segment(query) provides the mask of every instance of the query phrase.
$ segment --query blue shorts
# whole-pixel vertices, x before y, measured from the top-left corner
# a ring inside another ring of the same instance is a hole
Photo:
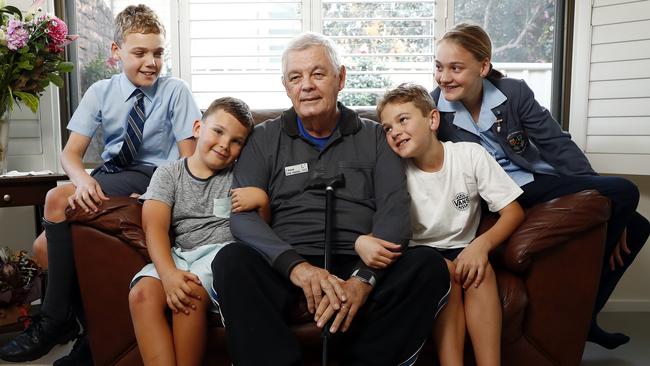
[[[213,276],[211,267],[212,262],[218,251],[229,243],[223,244],[209,244],[200,246],[188,251],[182,251],[180,247],[173,246],[171,252],[172,258],[177,268],[184,271],[188,271],[198,276],[202,285],[209,295],[212,290],[212,284]],[[130,289],[143,277],[152,277],[160,280],[160,277],[153,263],[149,263],[140,271],[135,275],[130,284]],[[212,311],[216,311],[217,307],[213,299],[213,304]]]

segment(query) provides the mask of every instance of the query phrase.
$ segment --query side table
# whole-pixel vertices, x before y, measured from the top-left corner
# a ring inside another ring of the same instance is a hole
[[[41,218],[43,217],[44,211],[45,198],[48,191],[57,186],[57,181],[62,180],[68,180],[67,176],[63,174],[51,174],[45,175],[14,177],[0,177],[0,208],[20,206],[34,206],[35,229],[37,237],[42,231]]]

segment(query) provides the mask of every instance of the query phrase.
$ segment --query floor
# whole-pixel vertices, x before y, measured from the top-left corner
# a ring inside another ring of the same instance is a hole
[[[611,351],[587,342],[581,366],[650,366],[650,312],[635,313],[610,312],[601,314],[600,323],[604,329],[622,331],[631,337],[630,343]],[[66,345],[57,346],[47,355],[40,359],[25,364],[33,365],[50,366],[57,359],[68,353],[72,346],[72,342]],[[0,334],[0,344],[5,343],[13,334]],[[0,361],[0,365],[15,365],[13,364]]]
[[[603,329],[611,331],[619,331],[624,333],[631,337],[631,341],[629,343],[611,351],[603,348],[591,343],[587,343],[583,357],[582,366],[645,366],[650,365],[650,312],[636,313],[612,312],[600,314],[599,323]]]

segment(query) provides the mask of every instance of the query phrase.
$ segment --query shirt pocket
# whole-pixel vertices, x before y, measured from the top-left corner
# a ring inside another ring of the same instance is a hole
[[[374,198],[374,162],[354,161],[340,161],[338,164],[339,172],[344,175],[345,183],[344,188],[337,190],[337,194],[341,196],[347,196],[356,200],[366,200]]]
[[[223,198],[215,198],[213,201],[213,216],[220,218],[226,218],[226,219],[230,217],[231,207],[231,197],[227,197]]]

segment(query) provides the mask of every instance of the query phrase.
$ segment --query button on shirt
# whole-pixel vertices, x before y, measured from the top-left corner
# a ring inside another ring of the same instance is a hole
[[[479,137],[480,143],[518,185],[522,186],[535,180],[532,172],[520,167],[509,159],[500,145],[497,138],[491,129],[496,121],[496,117],[493,112],[492,109],[502,104],[507,100],[506,96],[491,83],[487,79],[483,79],[483,98],[478,123],[475,123],[470,113],[460,101],[449,102],[443,97],[439,98],[438,105],[439,112],[454,112],[454,117],[453,124]],[[555,170],[546,162],[540,160],[532,163],[536,172],[556,175]]]
[[[176,143],[192,136],[193,122],[202,116],[185,82],[179,79],[170,77],[160,77],[152,87],[140,88],[144,94],[144,108],[146,117],[143,134],[143,142],[132,164],[137,164],[158,166],[162,163],[179,159],[179,153]],[[108,79],[96,82],[87,90],[72,117],[67,128],[71,131],[91,138],[101,124],[103,130],[104,150],[100,156],[106,162],[119,153],[124,140],[128,115],[135,101],[133,93],[136,88],[128,79],[123,72]]]

